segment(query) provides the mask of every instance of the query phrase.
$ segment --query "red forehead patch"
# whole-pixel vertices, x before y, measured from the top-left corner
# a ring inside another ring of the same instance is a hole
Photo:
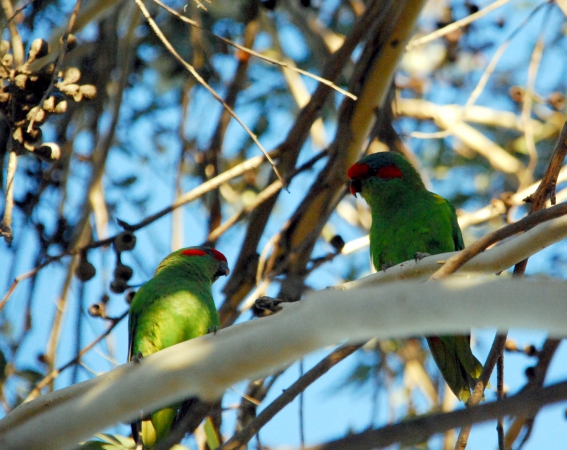
[[[398,167],[394,166],[387,166],[379,168],[376,174],[376,177],[384,179],[402,178],[402,173],[400,169]]]
[[[212,252],[216,260],[221,261],[227,262],[227,260],[225,256],[220,252],[214,249],[211,249]]]
[[[185,256],[201,256],[210,255],[214,257],[216,261],[223,261],[227,262],[227,260],[225,256],[220,252],[214,249],[208,249],[208,251],[203,250],[199,249],[187,249],[181,252],[181,254]]]
[[[189,249],[182,251],[181,254],[187,256],[202,256],[207,255],[207,252],[197,249]]]
[[[355,162],[348,170],[347,175],[349,179],[361,179],[366,177],[371,171],[371,170],[370,166],[366,164],[356,163]]]

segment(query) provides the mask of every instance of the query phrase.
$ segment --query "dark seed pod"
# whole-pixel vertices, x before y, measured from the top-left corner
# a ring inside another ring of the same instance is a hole
[[[125,281],[121,279],[116,279],[111,282],[110,286],[110,290],[115,293],[118,294],[125,292],[128,287],[129,287],[126,281]]]
[[[131,291],[126,294],[125,299],[127,304],[131,304],[134,297],[136,293],[135,291]]]
[[[75,49],[77,46],[78,45],[77,40],[74,34],[70,34],[68,35],[67,44],[67,52],[69,52]]]
[[[534,366],[525,369],[525,374],[528,379],[528,380],[532,380],[535,376],[536,371]]]
[[[44,39],[38,38],[33,41],[30,48],[28,55],[28,63],[30,63],[37,59],[47,55],[49,52],[49,44]]]
[[[69,67],[65,72],[61,84],[66,85],[74,83],[76,83],[80,80],[81,76],[81,73],[79,69],[75,67]]]
[[[75,271],[75,276],[80,280],[84,282],[88,281],[93,278],[96,274],[96,269],[93,264],[89,262],[85,255],[81,255],[79,263]]]
[[[61,156],[61,152],[60,147],[55,143],[50,142],[42,144],[35,152],[39,158],[47,162],[52,162],[56,160],[59,160]]]
[[[12,134],[12,136],[13,140],[21,144],[23,144],[24,140],[24,134],[22,129],[21,126],[17,126],[17,127]]]
[[[39,106],[35,106],[30,110],[26,116],[26,117],[29,121],[34,120],[35,123],[40,124],[44,123],[48,116],[48,113],[43,109],[39,108]]]
[[[108,294],[106,294],[106,293],[102,295],[100,303],[105,305],[109,302],[110,298]]]
[[[512,86],[509,90],[509,94],[512,100],[515,102],[519,103],[523,101],[524,91],[520,86]]]
[[[65,113],[67,110],[68,104],[66,100],[61,100],[63,101],[58,102],[55,107],[54,109],[54,113],[59,114]]]
[[[130,280],[132,278],[133,274],[133,270],[130,266],[120,263],[118,263],[114,271],[114,275],[115,279],[120,279],[126,281]]]
[[[114,242],[114,246],[117,252],[127,251],[131,250],[135,247],[136,243],[136,237],[133,232],[128,231],[124,231],[115,237]]]
[[[67,84],[63,84],[59,83],[57,85],[60,90],[64,93],[68,95],[72,96],[76,95],[79,91],[79,85],[74,83]]]
[[[331,239],[329,243],[337,252],[341,252],[345,245],[345,243],[343,239],[340,235],[336,235],[331,238]]]
[[[538,355],[538,351],[534,345],[527,345],[524,350],[525,354],[531,357],[536,356]]]
[[[106,315],[106,309],[104,304],[98,303],[94,303],[96,304],[91,305],[88,310],[89,314],[93,317],[103,317],[103,319]]]
[[[22,73],[18,73],[14,78],[14,83],[19,89],[24,90],[25,90],[28,83],[29,75]]]
[[[86,84],[87,85],[82,85],[79,90],[80,92],[84,97],[85,98],[90,100],[95,98],[97,93],[96,88],[94,85]]]
[[[261,0],[261,2],[262,6],[269,10],[273,10],[276,8],[277,4],[277,0]]]
[[[43,105],[43,109],[47,111],[48,112],[54,112],[56,104],[56,100],[54,96],[50,96],[44,101]]]

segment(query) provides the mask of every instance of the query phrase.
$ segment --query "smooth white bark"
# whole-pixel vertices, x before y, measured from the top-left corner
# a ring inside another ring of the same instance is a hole
[[[283,311],[273,316],[230,327],[217,333],[177,345],[144,359],[140,364],[130,363],[97,378],[43,396],[17,408],[0,422],[0,449],[66,449],[113,424],[134,419],[142,408],[151,410],[192,395],[210,399],[220,396],[227,387],[241,380],[264,375],[317,349],[347,341],[358,342],[375,337],[382,339],[441,333],[465,332],[471,327],[525,328],[547,330],[554,336],[567,336],[567,315],[567,282],[544,280],[516,280],[474,281],[460,277],[442,282],[406,282],[385,284],[378,287],[346,290],[327,290],[310,293],[304,301],[286,306]]]

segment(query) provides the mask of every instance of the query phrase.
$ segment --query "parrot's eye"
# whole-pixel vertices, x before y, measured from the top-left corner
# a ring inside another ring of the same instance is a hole
[[[377,178],[386,179],[402,178],[402,173],[401,171],[398,167],[394,166],[384,166],[386,167],[382,167],[377,171],[375,175]]]

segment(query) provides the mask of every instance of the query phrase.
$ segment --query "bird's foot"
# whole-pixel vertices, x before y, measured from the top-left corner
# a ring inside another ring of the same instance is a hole
[[[213,333],[213,335],[216,335],[216,333],[219,329],[219,326],[217,325],[215,325],[211,327],[208,327],[207,333]]]
[[[431,254],[424,252],[417,252],[414,254],[414,258],[416,263],[422,259],[428,256],[431,256]]]
[[[389,268],[393,267],[394,264],[390,261],[388,261],[388,262],[384,264],[381,266],[381,270],[385,271]]]
[[[279,304],[286,301],[266,296],[262,296],[257,299],[252,309],[253,314],[257,317],[264,317],[269,316],[278,312],[282,310],[282,306]]]
[[[139,351],[137,354],[132,357],[132,361],[137,364],[139,364],[143,358],[143,354]]]

